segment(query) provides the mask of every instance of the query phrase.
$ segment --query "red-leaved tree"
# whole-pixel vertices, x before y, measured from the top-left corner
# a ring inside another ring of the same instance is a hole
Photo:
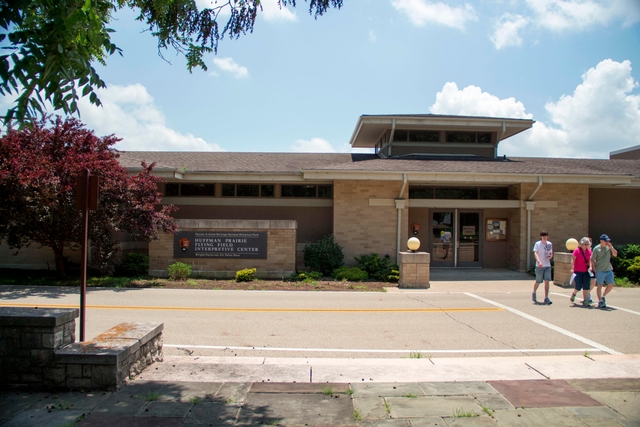
[[[127,170],[119,164],[117,151],[111,147],[120,140],[113,135],[100,138],[76,119],[44,119],[23,130],[9,130],[0,140],[0,242],[5,241],[11,249],[18,250],[33,243],[53,249],[57,271],[62,275],[66,275],[63,261],[65,248],[78,248],[81,243],[82,226],[81,212],[75,209],[76,179],[86,168],[99,177],[99,189],[98,210],[89,212],[89,233],[92,249],[92,264],[106,272],[112,267],[118,244],[113,231],[124,231],[138,239],[153,240],[160,231],[174,233],[177,225],[170,214],[177,209],[171,205],[162,206],[157,184],[161,179],[150,174],[154,165],[142,164],[144,170],[135,176],[129,176]]]

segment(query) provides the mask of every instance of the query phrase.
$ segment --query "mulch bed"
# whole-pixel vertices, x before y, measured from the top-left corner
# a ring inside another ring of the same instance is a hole
[[[371,291],[384,292],[384,287],[397,287],[396,283],[366,281],[362,282],[354,282],[328,281],[324,280],[306,283],[304,282],[294,282],[278,280],[257,280],[249,282],[237,282],[233,280],[224,280],[190,279],[183,281],[175,281],[167,279],[150,279],[148,280],[133,280],[125,287],[130,288],[155,288],[178,289],[197,289],[220,290],[271,290],[294,291]]]

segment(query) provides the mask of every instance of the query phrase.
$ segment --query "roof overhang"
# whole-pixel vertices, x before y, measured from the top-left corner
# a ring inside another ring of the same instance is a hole
[[[530,119],[497,118],[487,117],[456,116],[424,114],[426,115],[360,115],[349,144],[354,148],[369,148],[374,147],[383,133],[388,129],[395,127],[395,129],[470,131],[483,132],[497,132],[499,141],[510,137],[531,128],[535,121]]]

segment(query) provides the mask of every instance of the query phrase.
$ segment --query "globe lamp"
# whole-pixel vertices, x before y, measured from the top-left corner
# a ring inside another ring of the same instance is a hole
[[[570,238],[566,241],[565,245],[568,251],[573,251],[579,246],[579,242],[574,238]]]
[[[407,244],[408,249],[412,252],[416,252],[419,247],[420,247],[420,243],[419,239],[415,237],[410,237],[412,238],[408,239]]]

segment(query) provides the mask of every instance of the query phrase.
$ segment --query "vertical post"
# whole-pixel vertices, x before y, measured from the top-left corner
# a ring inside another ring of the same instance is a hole
[[[81,262],[80,307],[80,340],[81,342],[85,341],[86,309],[86,299],[87,263],[88,241],[88,225],[90,184],[89,183],[90,171],[85,169],[81,178],[84,183],[84,199],[82,202],[82,216],[83,220],[82,227],[82,245]]]

